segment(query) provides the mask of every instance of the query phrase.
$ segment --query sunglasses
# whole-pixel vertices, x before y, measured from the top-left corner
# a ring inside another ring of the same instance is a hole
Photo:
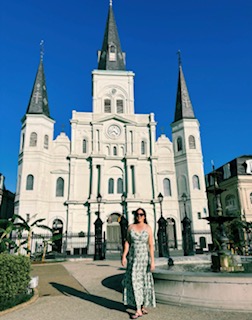
[[[141,216],[142,217],[146,215],[143,213],[137,213],[136,216]]]

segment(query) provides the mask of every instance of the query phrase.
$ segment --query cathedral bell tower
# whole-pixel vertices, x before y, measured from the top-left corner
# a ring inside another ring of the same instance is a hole
[[[203,165],[203,160],[200,135],[199,122],[195,116],[187,88],[182,68],[181,59],[179,53],[179,71],[177,93],[175,113],[174,121],[171,125],[172,129],[172,136],[174,153],[175,167],[177,179],[178,196],[181,220],[183,219],[185,214],[184,205],[182,197],[183,193],[187,196],[187,200],[185,204],[187,213],[192,223],[193,237],[195,242],[200,243],[200,241],[211,242],[209,227],[206,220],[200,219],[207,216],[207,201]]]

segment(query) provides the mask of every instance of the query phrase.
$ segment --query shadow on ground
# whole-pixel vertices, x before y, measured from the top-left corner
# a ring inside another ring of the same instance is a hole
[[[72,296],[91,302],[111,310],[115,310],[120,311],[124,313],[127,312],[125,307],[122,303],[112,300],[103,297],[90,294],[80,291],[68,286],[53,282],[50,282],[51,285],[60,292],[64,295],[68,296]]]
[[[105,287],[116,291],[120,293],[122,293],[122,279],[123,281],[124,274],[118,274],[120,275],[116,275],[106,278],[101,282],[104,287],[105,285]]]

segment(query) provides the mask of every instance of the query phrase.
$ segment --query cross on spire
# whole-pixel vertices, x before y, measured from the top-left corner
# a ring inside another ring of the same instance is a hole
[[[43,61],[44,51],[44,40],[41,40],[40,45],[40,57],[41,61]]]
[[[113,5],[113,1],[111,0],[110,1],[110,6],[112,6]]]
[[[180,67],[182,65],[181,56],[181,52],[179,49],[177,52],[178,58],[178,62]]]

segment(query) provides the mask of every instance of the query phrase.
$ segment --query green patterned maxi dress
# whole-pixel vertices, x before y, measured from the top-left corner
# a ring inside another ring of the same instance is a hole
[[[147,229],[140,232],[137,232],[132,229],[129,232],[128,240],[130,245],[129,252],[127,259],[127,267],[125,275],[123,282],[123,299],[124,305],[128,305],[137,307],[135,309],[141,309],[142,304],[146,307],[150,306],[155,307],[156,305],[154,287],[154,283],[152,274],[150,270],[150,261],[148,239],[149,235]]]

